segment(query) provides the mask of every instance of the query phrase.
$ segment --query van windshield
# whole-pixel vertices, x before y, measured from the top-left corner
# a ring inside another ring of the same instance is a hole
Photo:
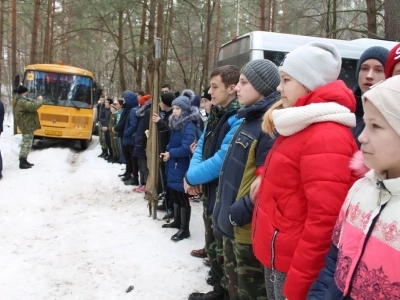
[[[339,75],[339,79],[343,80],[349,88],[353,88],[357,85],[356,74],[357,59],[354,59],[342,58],[342,62],[341,71]],[[264,59],[267,59],[273,62],[278,66],[279,66],[285,57],[287,53],[288,52],[268,51],[264,51]]]
[[[93,82],[92,78],[84,76],[56,73],[41,71],[35,71],[29,70],[25,72],[24,84],[28,89],[28,98],[37,98],[40,94],[43,98],[45,104],[57,106],[67,106],[79,108],[92,108],[93,104],[92,94]]]

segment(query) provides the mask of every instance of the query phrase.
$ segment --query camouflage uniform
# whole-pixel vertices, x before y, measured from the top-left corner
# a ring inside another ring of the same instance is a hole
[[[22,134],[22,141],[20,154],[20,158],[27,158],[28,155],[32,146],[34,131],[41,128],[37,111],[43,104],[43,100],[32,101],[21,95],[17,95],[13,101],[13,106],[15,119],[18,127]]]
[[[222,237],[218,236],[219,243],[214,235],[212,224],[212,217],[207,215],[207,209],[208,203],[207,199],[204,195],[202,198],[203,204],[203,218],[205,229],[205,248],[207,255],[210,260],[211,264],[210,274],[216,282],[220,282],[223,277],[223,264],[222,243]],[[222,282],[221,286],[224,286],[224,282]]]
[[[117,119],[117,114],[115,113],[113,114],[111,114],[108,129],[110,134],[111,146],[113,157],[117,159],[119,162],[119,153],[117,141],[117,136],[112,130],[113,127],[115,127]]]
[[[226,276],[227,289],[229,292],[230,300],[249,300],[253,299],[260,300],[266,300],[267,298],[264,277],[264,268],[258,260],[254,256],[251,244],[244,244],[235,242],[225,237],[223,239],[224,265],[224,269]]]

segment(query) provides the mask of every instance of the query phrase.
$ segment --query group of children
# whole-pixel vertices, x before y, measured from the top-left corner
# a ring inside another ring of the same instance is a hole
[[[357,87],[352,91],[338,78],[342,61],[339,53],[334,45],[314,41],[288,53],[279,68],[267,60],[254,60],[240,70],[234,66],[219,67],[211,73],[209,93],[212,105],[204,131],[197,144],[183,181],[184,192],[191,195],[202,194],[205,234],[205,251],[210,261],[213,290],[207,293],[192,293],[188,299],[398,299],[400,295],[400,218],[397,213],[400,195],[400,75],[400,44],[390,51],[381,47],[371,47],[361,56],[357,66]],[[189,153],[189,136],[185,154]]]
[[[191,103],[190,95],[183,92],[181,96],[167,90],[161,94],[159,105],[164,114],[149,116],[150,100],[139,108],[136,93],[125,91],[119,122],[110,130],[120,137],[127,168],[127,176],[134,179],[134,163],[130,162],[140,142],[138,120],[156,122],[159,132],[160,156],[165,165],[163,169],[167,191],[167,207],[172,208],[173,222],[161,227],[180,229],[170,238],[176,242],[190,236],[189,226],[191,214],[189,195],[201,195],[205,233],[205,247],[191,253],[205,253],[211,265],[208,281],[214,289],[207,293],[192,293],[188,300],[203,299],[398,299],[400,295],[400,218],[397,212],[400,204],[400,75],[400,44],[390,51],[381,47],[371,47],[364,52],[357,65],[357,86],[351,91],[339,77],[342,60],[337,48],[329,43],[311,42],[288,53],[278,69],[271,61],[261,59],[249,62],[241,70],[231,65],[216,68],[210,75],[210,86],[203,91],[202,100],[208,116],[204,129],[199,137],[199,112]],[[123,118],[127,119],[123,131],[120,124]]]

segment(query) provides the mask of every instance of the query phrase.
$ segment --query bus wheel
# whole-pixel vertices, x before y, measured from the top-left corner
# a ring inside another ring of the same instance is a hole
[[[81,151],[82,150],[86,150],[89,146],[89,142],[91,141],[87,140],[80,140]]]

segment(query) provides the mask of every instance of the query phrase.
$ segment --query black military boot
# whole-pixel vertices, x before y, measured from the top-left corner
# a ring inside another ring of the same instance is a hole
[[[174,221],[168,224],[164,224],[163,223],[162,228],[174,228],[179,229],[181,226],[181,209],[179,205],[175,204],[174,205]]]
[[[229,299],[229,297],[226,292],[219,283],[216,283],[214,286],[213,291],[211,291],[207,293],[193,293],[189,296],[188,300],[224,300]]]
[[[102,152],[99,156],[98,154],[98,157],[102,158],[106,156],[107,154],[107,148],[102,148]]]
[[[32,167],[27,161],[26,158],[20,158],[19,161],[20,161],[19,166],[20,169],[28,169]]]
[[[191,207],[187,207],[189,208],[181,208],[181,224],[180,229],[176,234],[171,237],[171,240],[176,241],[176,242],[186,238],[190,237],[189,225],[190,221],[191,211]]]
[[[31,166],[32,167],[35,165],[27,161],[27,158],[26,160],[27,164]]]

